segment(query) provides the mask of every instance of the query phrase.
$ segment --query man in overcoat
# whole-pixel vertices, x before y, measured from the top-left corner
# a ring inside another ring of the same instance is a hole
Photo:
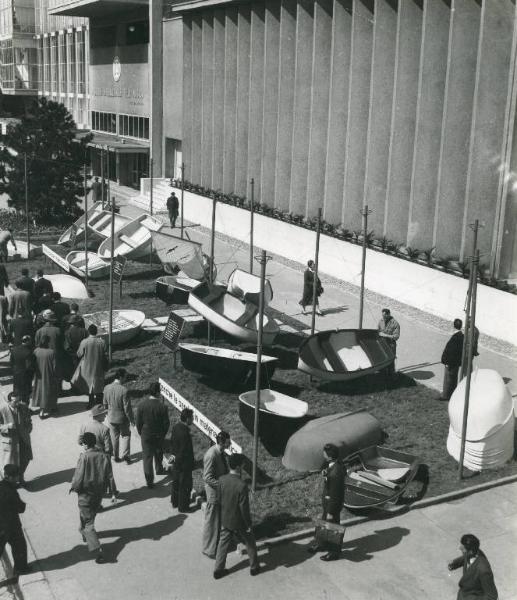
[[[174,458],[174,461],[172,466],[171,501],[173,508],[178,508],[178,512],[190,512],[190,499],[192,488],[192,473],[194,466],[194,456],[192,438],[190,432],[190,428],[193,422],[193,411],[188,408],[184,408],[180,414],[180,421],[173,426],[171,432],[171,452]]]
[[[8,325],[9,337],[9,341],[15,346],[22,344],[22,338],[27,335],[32,339],[34,339],[34,331],[32,319],[23,314],[18,314],[16,317],[10,320]]]
[[[228,457],[229,473],[219,477],[218,496],[221,508],[221,530],[213,575],[216,580],[227,575],[228,571],[225,567],[227,555],[234,537],[245,544],[250,563],[250,574],[254,576],[259,574],[260,569],[255,540],[252,530],[252,524],[249,503],[249,492],[247,484],[241,478],[241,470],[243,462],[242,454],[234,453]]]
[[[130,400],[127,394],[127,388],[123,385],[126,374],[125,369],[121,368],[116,371],[114,380],[104,388],[103,400],[104,406],[107,410],[107,421],[110,433],[115,463],[124,460],[127,464],[131,464],[130,453],[130,442],[131,432],[130,428],[134,423],[134,418]],[[120,438],[122,438],[121,458],[119,454],[119,446]]]
[[[215,558],[220,530],[220,507],[218,499],[218,490],[219,478],[228,472],[227,456],[225,450],[230,447],[231,441],[229,433],[225,431],[220,431],[216,437],[216,444],[211,447],[205,454],[203,460],[203,480],[205,485],[206,499],[202,543],[202,553],[211,558]]]
[[[88,328],[88,337],[80,343],[77,355],[80,360],[78,377],[79,381],[84,382],[89,397],[88,408],[91,408],[95,404],[101,404],[104,385],[104,374],[107,364],[106,349],[104,341],[97,336],[98,329],[95,324],[90,324]]]
[[[39,345],[34,351],[35,370],[34,375],[34,384],[31,404],[31,408],[40,408],[40,418],[44,419],[57,410],[57,404],[60,387],[60,377],[58,370],[55,350],[49,348],[49,339],[48,335],[43,335],[40,340]]]
[[[455,319],[453,324],[455,332],[448,341],[442,353],[441,361],[444,366],[444,377],[442,395],[440,399],[448,402],[457,385],[459,368],[461,368],[464,337],[462,330],[462,323],[461,319]]]
[[[64,351],[63,378],[70,382],[79,362],[77,354],[81,342],[88,337],[88,333],[81,323],[84,323],[83,319],[78,315],[75,314],[70,316],[69,315],[68,326],[65,331],[63,346]]]
[[[10,353],[10,361],[13,377],[13,393],[17,395],[21,401],[28,405],[32,389],[32,381],[34,374],[34,358],[31,338],[28,334],[22,337],[21,344],[12,347]]]
[[[167,198],[166,205],[169,215],[171,229],[176,227],[176,220],[178,216],[179,212],[179,201],[177,197],[173,191],[170,196]]]
[[[16,287],[15,291],[10,295],[8,302],[8,310],[10,317],[14,317],[15,315],[22,314],[30,319],[32,315],[32,301],[30,292]]]
[[[40,301],[44,295],[48,298],[50,305],[51,297],[53,291],[53,287],[51,281],[45,278],[43,269],[39,268],[37,271],[37,275],[36,279],[34,283],[34,310],[36,313],[41,311],[48,307],[47,305],[43,306],[40,305]]]
[[[12,394],[7,401],[3,396],[0,396],[0,469],[9,464],[18,466],[19,472],[19,482],[24,483],[24,474],[29,463],[33,458],[30,434],[32,430],[31,414],[29,409],[16,395]]]

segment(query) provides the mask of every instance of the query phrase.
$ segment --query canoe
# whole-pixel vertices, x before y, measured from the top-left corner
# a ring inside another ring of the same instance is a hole
[[[372,329],[339,329],[319,332],[309,337],[303,341],[299,349],[298,369],[319,379],[331,381],[344,381],[349,380],[379,371],[394,363],[395,356],[391,348],[384,338],[380,337],[377,331]]]
[[[323,447],[326,443],[334,443],[339,449],[341,459],[354,452],[370,446],[383,443],[385,437],[379,422],[374,416],[362,409],[354,412],[333,414],[311,420],[293,435],[289,438],[282,460],[283,465],[289,469],[305,472],[321,470],[324,464]]]
[[[156,281],[155,288],[155,295],[167,304],[187,304],[189,295],[191,291],[202,285],[207,285],[198,280],[189,277],[180,271],[177,275],[172,275],[159,277]]]
[[[84,284],[76,277],[69,275],[61,274],[49,275],[45,274],[45,278],[49,280],[52,284],[53,290],[55,292],[59,292],[63,298],[70,299],[88,299],[89,297],[88,292]]]
[[[100,257],[94,252],[88,251],[88,275],[93,279],[98,279],[109,275],[110,269],[110,262],[106,261]],[[84,251],[73,251],[67,254],[66,258],[71,270],[81,277],[85,277],[85,271],[86,259]]]
[[[129,222],[115,232],[114,241],[114,256],[124,256],[128,259],[136,259],[141,258],[150,254],[152,241],[151,234],[151,230],[159,230],[163,225],[160,221],[149,215],[143,214]],[[98,255],[104,259],[111,259],[111,235],[100,244],[98,251]]]
[[[142,311],[134,310],[113,310],[113,320],[112,345],[120,345],[125,344],[135,337],[139,332],[145,320],[145,315]],[[102,311],[83,315],[86,328],[91,324],[95,324],[98,329],[98,336],[101,337],[108,343],[109,327],[109,311]]]
[[[360,450],[346,458],[344,463],[347,468],[347,474],[345,478],[345,496],[344,504],[347,508],[356,509],[379,507],[387,503],[395,503],[400,496],[415,477],[420,463],[419,459],[415,456],[382,446],[375,445]]]
[[[227,285],[214,285],[210,288],[203,286],[192,291],[189,295],[188,304],[208,321],[226,333],[242,341],[253,343],[257,343],[258,310],[260,287],[260,278],[236,268],[231,274]],[[271,345],[279,330],[277,323],[264,314],[262,345]],[[266,307],[272,298],[273,294],[270,282],[266,280],[264,298]]]
[[[101,242],[111,235],[111,230],[112,212],[102,209],[102,203],[96,202],[88,211],[87,223],[88,231],[88,247],[91,249],[97,248]],[[83,215],[73,224],[77,227],[76,244],[80,243],[84,241],[85,222],[85,215]],[[114,220],[114,230],[117,232],[131,221],[128,217],[116,213]],[[62,245],[69,244],[73,228],[71,225],[59,238],[58,243]]]
[[[271,453],[276,454],[284,449],[289,438],[307,422],[308,403],[271,389],[260,389],[259,419],[259,436],[262,443]],[[243,424],[251,434],[254,430],[254,420],[256,396],[256,391],[252,390],[239,395],[239,415]]]
[[[226,348],[220,348],[188,343],[180,343],[179,345],[182,365],[189,370],[203,374],[209,374],[243,380],[247,377],[252,377],[256,375],[257,354]],[[266,382],[271,379],[277,364],[277,357],[262,355],[261,360],[261,372]]]

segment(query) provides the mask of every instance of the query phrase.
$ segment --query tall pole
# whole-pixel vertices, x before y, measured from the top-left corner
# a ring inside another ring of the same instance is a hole
[[[251,178],[250,183],[251,188],[250,211],[250,246],[249,271],[252,275],[253,271],[253,257],[254,235],[254,178]]]
[[[149,172],[150,178],[150,215],[153,216],[153,159],[154,158],[150,157],[150,174]],[[151,265],[152,263],[153,247],[152,242],[152,238],[151,236],[150,251],[149,261]]]
[[[25,195],[25,202],[26,224],[26,229],[27,251],[27,258],[29,261],[30,255],[30,225],[29,210],[28,187],[28,183],[27,160],[27,154],[25,151],[24,156],[24,173]]]
[[[87,166],[85,161],[83,171],[83,177],[84,199],[84,211],[85,216],[84,225],[84,236],[85,244],[84,242],[85,260],[85,284],[87,290],[88,288],[88,275],[89,277],[88,268],[88,206],[87,183],[86,174]]]
[[[364,305],[365,283],[365,270],[366,260],[367,238],[368,215],[373,211],[368,210],[368,205],[365,205],[361,212],[363,219],[363,229],[362,252],[361,280],[360,291],[359,320],[359,329],[363,328]]]
[[[108,148],[107,150],[107,197],[108,203],[111,203],[111,199],[110,180],[110,153]]]
[[[110,284],[109,307],[109,328],[108,339],[109,357],[110,365],[112,360],[112,339],[113,317],[113,295],[114,275],[113,271],[114,261],[114,246],[115,224],[115,202],[113,198],[111,205],[111,253],[110,276]]]
[[[209,278],[210,288],[212,288],[214,282],[213,279],[213,274],[214,270],[213,267],[214,263],[215,245],[215,230],[216,210],[216,206],[217,200],[213,198],[212,208],[211,231],[210,255],[209,274]],[[208,322],[208,345],[211,346],[212,336],[212,331],[211,324],[212,323]]]
[[[259,314],[257,336],[257,351],[256,380],[255,385],[256,393],[254,415],[253,459],[252,466],[252,491],[256,492],[256,480],[258,456],[258,441],[259,419],[259,413],[261,389],[261,370],[262,348],[263,325],[264,307],[264,294],[266,265],[267,259],[265,250],[262,250],[259,261],[261,265],[259,306]]]
[[[181,168],[181,200],[180,198],[181,210],[180,220],[181,232],[180,236],[182,240],[184,236],[184,172],[185,166],[183,162],[182,161]]]
[[[100,163],[101,181],[101,199],[102,207],[104,210],[105,196],[105,191],[104,164],[104,149],[100,147],[100,154],[101,160],[100,158],[101,165]]]
[[[318,210],[317,225],[316,236],[315,261],[315,271],[313,281],[312,308],[311,331],[311,335],[314,335],[315,331],[316,314],[317,298],[318,278],[319,258],[319,251],[321,228],[322,210],[320,207]]]
[[[476,255],[471,257],[472,286],[471,295],[471,309],[469,335],[467,358],[467,365],[464,406],[462,428],[460,456],[458,474],[460,481],[463,477],[463,471],[467,428],[471,381],[473,353],[474,348],[475,330],[476,303],[477,297],[477,275],[480,256],[479,255],[479,250],[477,250]]]

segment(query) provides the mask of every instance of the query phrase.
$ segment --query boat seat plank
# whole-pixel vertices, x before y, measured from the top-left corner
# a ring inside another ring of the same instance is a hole
[[[328,339],[320,338],[320,346],[322,350],[324,355],[328,360],[334,372],[346,372],[347,369],[339,357],[336,351]]]
[[[379,340],[368,337],[366,337],[359,340],[360,345],[363,350],[370,360],[373,366],[374,365],[384,362],[388,357],[382,346],[377,342]]]
[[[129,237],[123,234],[118,237],[121,241],[129,246],[134,249],[139,247],[140,243],[136,242]]]
[[[258,313],[258,308],[254,304],[250,303],[246,303],[244,312],[235,321],[235,325],[243,326]]]
[[[203,303],[209,306],[210,305],[220,298],[225,292],[224,288],[219,287],[215,287],[205,296],[203,298]]]

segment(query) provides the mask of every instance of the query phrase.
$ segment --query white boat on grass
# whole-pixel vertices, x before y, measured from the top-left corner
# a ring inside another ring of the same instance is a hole
[[[200,281],[189,277],[181,271],[176,275],[169,275],[160,277],[156,280],[155,287],[156,296],[167,304],[174,304],[183,305],[188,303],[188,298],[191,291],[204,284]]]
[[[109,275],[110,269],[110,262],[103,259],[95,252],[87,251],[88,265],[88,275],[93,279],[98,279]],[[66,258],[71,270],[81,277],[85,277],[86,260],[85,251],[73,251],[67,254]]]
[[[209,322],[226,333],[240,340],[253,343],[257,342],[259,311],[260,278],[244,271],[237,269],[231,273],[227,285],[213,285],[211,289],[206,286],[201,286],[191,291],[188,300],[189,306],[204,317]],[[264,314],[262,342],[264,346],[271,345],[279,330],[277,323]],[[264,306],[268,305],[273,296],[272,288],[268,280],[266,280],[264,294]]]
[[[116,230],[113,243],[114,247],[114,256],[124,256],[128,259],[138,259],[150,254],[152,240],[151,235],[151,231],[159,231],[163,225],[161,221],[147,214],[143,214],[127,223],[117,231]],[[108,237],[102,242],[98,250],[98,255],[104,259],[111,259],[111,247],[112,241],[109,232]]]
[[[121,345],[125,344],[134,338],[139,332],[145,320],[145,315],[142,311],[134,310],[113,310],[112,335],[112,345]],[[109,333],[109,311],[102,311],[83,315],[86,328],[91,324],[95,324],[98,329],[98,336],[103,338],[107,344]]]

